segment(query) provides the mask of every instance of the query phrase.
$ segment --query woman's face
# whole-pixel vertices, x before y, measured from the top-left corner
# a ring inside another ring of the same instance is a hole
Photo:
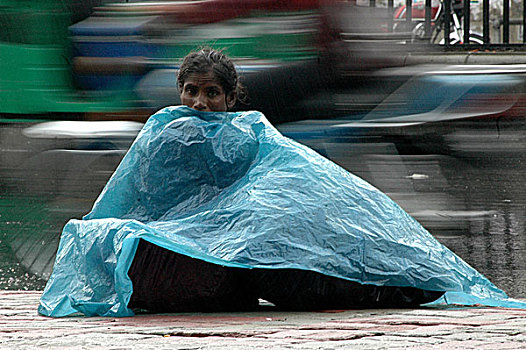
[[[224,91],[223,87],[219,83],[211,71],[207,73],[196,73],[190,74],[184,82],[181,94],[181,103],[196,110],[211,112],[223,112],[233,107],[235,100],[235,94],[231,93],[227,96]]]

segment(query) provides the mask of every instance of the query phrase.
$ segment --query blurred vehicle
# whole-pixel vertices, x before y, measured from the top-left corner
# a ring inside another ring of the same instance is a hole
[[[378,82],[392,80],[404,82],[370,112],[325,120],[308,120],[282,124],[278,127],[285,135],[309,146],[377,187],[387,194],[431,231],[464,229],[473,222],[492,214],[491,209],[477,207],[477,203],[484,202],[484,193],[476,189],[477,182],[489,175],[495,187],[502,185],[504,190],[493,200],[508,200],[509,194],[505,174],[494,169],[514,169],[519,172],[524,172],[526,144],[524,133],[526,122],[523,115],[525,101],[526,66],[426,66],[387,70],[378,73]],[[400,79],[405,74],[409,79]]]
[[[77,85],[87,90],[97,91],[112,90],[118,85],[134,92],[147,110],[154,111],[168,105],[176,105],[180,103],[175,82],[177,70],[181,60],[188,52],[207,45],[221,48],[236,61],[250,97],[248,105],[238,105],[238,109],[256,109],[265,111],[277,122],[281,121],[277,111],[283,110],[278,98],[259,98],[264,94],[280,89],[286,93],[292,90],[282,85],[283,77],[273,73],[290,69],[288,77],[297,66],[303,74],[307,66],[317,69],[319,57],[324,54],[326,45],[322,6],[333,1],[306,0],[288,1],[263,0],[236,1],[215,0],[211,1],[175,1],[110,4],[100,7],[88,18],[70,27],[73,49],[73,75]],[[307,74],[300,77],[313,81]],[[265,80],[265,76],[272,76],[273,80]]]
[[[66,2],[51,0],[18,1],[8,0],[0,0],[0,18],[2,22],[2,31],[0,35],[0,60],[2,64],[0,68],[0,113],[4,118],[23,119],[37,114],[42,118],[77,118],[85,112],[118,111],[133,109],[136,105],[127,91],[114,91],[106,93],[89,93],[79,90],[73,83],[70,61],[70,45],[68,27],[78,14],[87,12],[85,6],[98,2],[88,1],[81,3],[76,1]],[[77,14],[72,16],[70,10]]]

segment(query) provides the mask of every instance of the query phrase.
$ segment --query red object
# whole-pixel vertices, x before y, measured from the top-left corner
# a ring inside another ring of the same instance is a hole
[[[425,20],[425,2],[417,2],[412,5],[412,19]],[[394,15],[394,19],[406,19],[406,6],[404,5],[396,9]],[[431,19],[435,21],[439,10],[439,6],[431,7]]]
[[[183,2],[179,4],[175,3],[172,5],[164,5],[166,11],[180,23],[195,24],[200,24],[217,22],[233,18],[245,16],[254,11],[290,11],[316,9],[328,4],[338,2],[337,0],[290,0],[286,1],[280,0],[207,0],[203,1],[197,1],[193,3]]]

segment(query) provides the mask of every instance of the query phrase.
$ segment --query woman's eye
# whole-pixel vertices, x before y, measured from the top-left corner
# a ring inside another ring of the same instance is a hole
[[[219,95],[219,91],[216,89],[212,89],[208,90],[207,94],[209,98],[213,98]]]
[[[195,95],[196,93],[196,89],[192,87],[186,87],[185,90],[185,92],[191,95]]]

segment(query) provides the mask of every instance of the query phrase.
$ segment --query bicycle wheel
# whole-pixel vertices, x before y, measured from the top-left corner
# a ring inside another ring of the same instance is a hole
[[[469,38],[469,42],[466,44],[474,44],[483,45],[484,41],[482,35],[475,33],[470,33]],[[452,32],[450,35],[449,42],[450,45],[460,45],[465,44],[463,40],[463,37],[459,37],[456,33]],[[438,44],[440,45],[444,45],[445,41],[443,37],[439,40]]]

